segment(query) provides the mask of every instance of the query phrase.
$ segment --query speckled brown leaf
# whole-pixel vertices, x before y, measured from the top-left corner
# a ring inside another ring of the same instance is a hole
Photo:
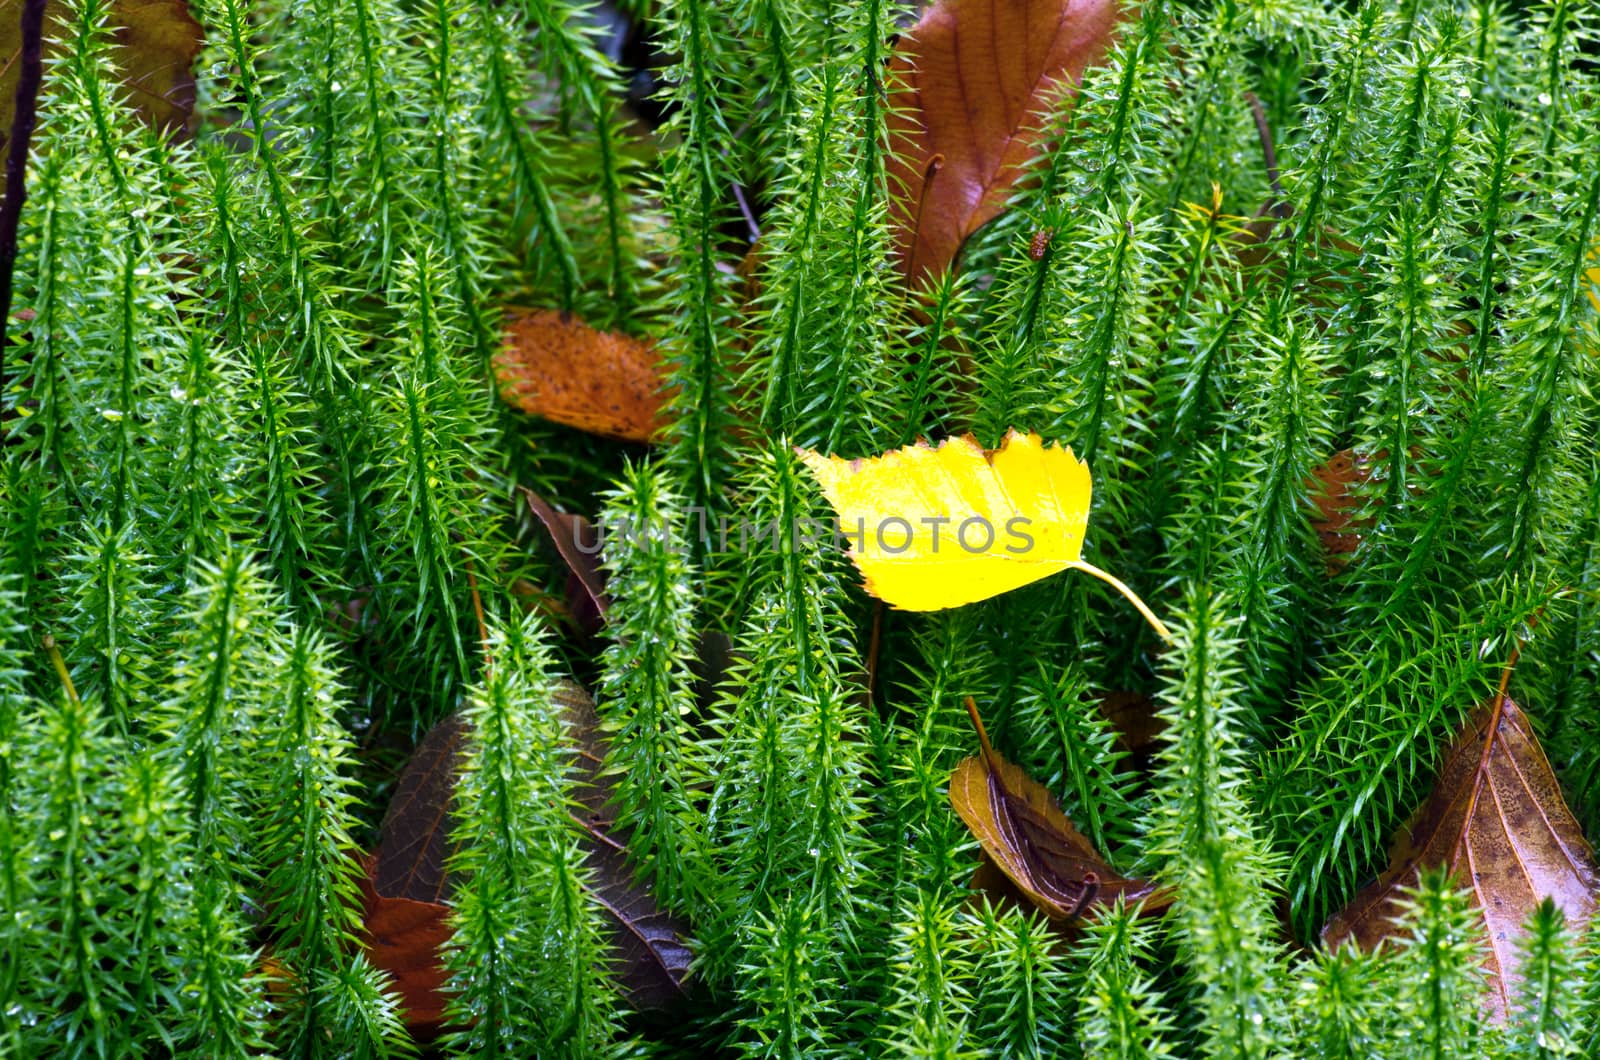
[[[1417,887],[1421,871],[1446,866],[1460,886],[1468,887],[1484,920],[1489,950],[1485,955],[1491,1014],[1503,1021],[1516,986],[1521,955],[1518,946],[1528,915],[1547,896],[1564,910],[1568,923],[1580,931],[1595,913],[1600,882],[1590,846],[1565,802],[1552,768],[1520,708],[1506,698],[1486,761],[1483,753],[1494,711],[1492,701],[1474,712],[1448,752],[1432,794],[1408,824],[1395,835],[1388,868],[1324,926],[1322,938],[1331,949],[1350,941],[1369,950],[1395,934],[1404,890]]]
[[[637,442],[650,442],[666,424],[663,412],[666,396],[661,358],[652,343],[618,333],[596,330],[569,314],[551,310],[510,309],[505,315],[502,347],[494,365],[503,399],[528,413],[597,435]]]
[[[1070,920],[1121,897],[1131,905],[1143,900],[1147,912],[1161,911],[1171,903],[1171,894],[1149,882],[1120,876],[1065,816],[1047,790],[993,750],[971,699],[967,704],[980,738],[981,754],[961,761],[951,779],[950,802],[998,869],[1050,920]]]
[[[195,83],[191,67],[203,44],[203,29],[191,15],[185,0],[112,0],[108,25],[114,41],[112,55],[119,69],[126,98],[146,122],[165,133],[186,127],[195,102]],[[0,0],[0,117],[0,139],[10,133],[18,75],[16,58],[20,51],[20,0]],[[63,39],[71,32],[63,4],[55,0],[46,9],[45,40]],[[49,81],[48,57],[60,48],[46,44],[46,85]]]
[[[1118,15],[1115,0],[937,0],[900,40],[889,68],[895,108],[890,121],[890,173],[898,187],[890,214],[904,275],[914,284],[944,273],[968,236],[1000,213],[1040,145],[1040,130],[1050,105],[1062,89],[1076,83],[1085,67],[1099,60],[1107,51]]]

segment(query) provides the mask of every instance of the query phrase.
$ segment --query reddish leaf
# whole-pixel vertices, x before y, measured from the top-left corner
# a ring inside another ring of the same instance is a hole
[[[553,310],[508,310],[501,352],[496,359],[496,370],[503,399],[526,412],[594,434],[636,442],[650,442],[665,425],[663,410],[666,395],[660,357],[651,343],[618,333],[599,331],[564,313]]]
[[[1146,911],[1157,912],[1171,904],[1172,895],[1148,882],[1119,876],[1086,838],[1068,820],[1047,790],[993,750],[970,697],[966,703],[978,732],[982,754],[961,761],[951,779],[950,802],[995,865],[1037,908],[1052,920],[1072,920],[1096,906],[1124,898],[1129,904],[1144,901]]]
[[[901,40],[890,66],[891,77],[905,86],[890,117],[890,173],[901,190],[890,211],[903,272],[912,284],[945,272],[967,236],[1001,212],[1039,146],[1041,124],[1058,92],[1075,84],[1085,67],[1105,55],[1117,16],[1115,0],[937,0]]]
[[[1504,1020],[1517,980],[1524,923],[1537,904],[1548,895],[1563,909],[1570,924],[1581,930],[1595,912],[1600,883],[1590,847],[1564,801],[1550,764],[1519,707],[1505,698],[1487,754],[1483,752],[1495,714],[1493,701],[1474,711],[1445,758],[1435,789],[1408,825],[1395,834],[1388,868],[1324,926],[1322,938],[1331,949],[1349,941],[1369,950],[1395,934],[1404,890],[1416,887],[1422,871],[1443,866],[1470,892],[1486,926],[1490,1011],[1496,1019]]]
[[[203,45],[203,29],[191,15],[184,0],[112,0],[107,25],[114,37],[111,52],[120,72],[124,95],[144,120],[161,132],[185,128],[195,102],[195,83],[190,67]],[[13,117],[20,45],[19,2],[0,0],[0,142],[10,132]],[[60,50],[52,43],[71,36],[70,12],[58,1],[47,5],[45,29],[48,80],[48,56]]]
[[[1368,463],[1357,458],[1351,450],[1346,449],[1335,453],[1314,471],[1307,483],[1316,512],[1311,521],[1325,550],[1327,571],[1331,576],[1343,569],[1359,544],[1361,527],[1352,517],[1362,504],[1354,489],[1369,478],[1370,471]]]
[[[448,904],[380,895],[373,885],[374,859],[369,857],[360,881],[363,909],[364,945],[373,964],[390,975],[404,1007],[406,1023],[416,1038],[432,1038],[444,1026],[448,996],[444,991],[445,978],[440,949],[452,935],[448,920],[452,910]]]

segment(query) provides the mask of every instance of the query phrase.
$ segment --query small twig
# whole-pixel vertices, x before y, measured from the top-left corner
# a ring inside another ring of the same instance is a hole
[[[750,205],[743,185],[736,181],[731,184],[733,194],[742,216],[747,226],[749,242],[753,245],[761,239],[761,229]]]
[[[82,704],[73,682],[54,637],[50,634],[45,634],[41,639],[41,646],[48,656],[61,681],[68,698],[75,708],[81,708]]]
[[[466,566],[470,597],[479,630],[481,646],[484,658],[485,670],[488,671],[492,662],[490,651],[490,640],[483,607],[472,563],[469,556]]]
[[[0,387],[4,387],[8,329],[13,290],[13,277],[21,212],[26,198],[26,165],[37,116],[37,98],[42,76],[42,25],[48,0],[24,0],[20,19],[21,51],[13,121],[9,139],[5,170],[4,198],[0,203]]]
[[[865,662],[865,698],[868,705],[872,702],[875,689],[881,642],[882,622],[885,608],[882,601],[875,601],[867,655]]]
[[[1502,716],[1512,672],[1520,657],[1524,639],[1518,637],[1513,644],[1511,653],[1502,671],[1490,716],[1483,748],[1475,774],[1472,790],[1469,797],[1458,843],[1464,841],[1469,831],[1490,762]]]
[[[986,763],[992,771],[999,771],[1000,758],[993,749],[974,700],[973,696],[966,696],[964,703],[979,738],[981,751]]]
[[[1274,196],[1273,201],[1268,204],[1266,210],[1281,220],[1288,215],[1288,208],[1284,191],[1281,184],[1279,167],[1272,133],[1263,104],[1255,93],[1246,91],[1245,96],[1251,108],[1263,152],[1269,181]]]

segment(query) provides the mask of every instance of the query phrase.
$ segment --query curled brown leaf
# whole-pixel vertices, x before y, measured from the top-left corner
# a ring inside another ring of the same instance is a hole
[[[982,754],[961,761],[951,779],[950,797],[953,806],[999,871],[1039,910],[1052,920],[1070,920],[1121,898],[1131,905],[1142,901],[1147,912],[1161,911],[1171,904],[1172,894],[1150,882],[1121,876],[1071,823],[1046,789],[994,750],[970,697],[966,702],[979,736]]]

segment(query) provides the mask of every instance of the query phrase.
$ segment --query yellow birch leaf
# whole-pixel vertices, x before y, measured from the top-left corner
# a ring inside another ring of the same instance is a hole
[[[948,439],[935,448],[921,442],[875,457],[851,460],[798,450],[839,517],[841,533],[852,542],[850,552],[870,594],[897,608],[916,611],[940,610],[990,598],[1072,567],[1105,580],[1129,598],[1164,637],[1166,630],[1124,584],[1081,559],[1092,492],[1091,471],[1069,448],[1045,444],[1037,434],[1012,430],[998,450],[985,451],[970,435]]]

